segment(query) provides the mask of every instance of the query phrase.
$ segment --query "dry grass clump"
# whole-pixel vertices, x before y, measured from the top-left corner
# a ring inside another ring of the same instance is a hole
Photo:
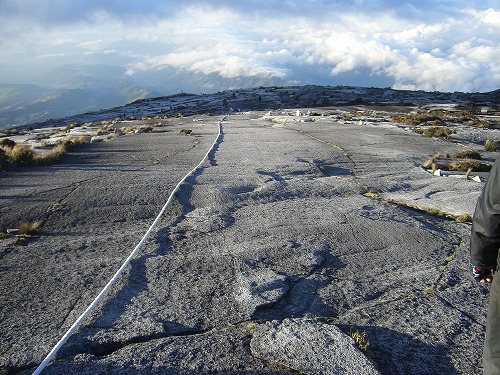
[[[148,126],[144,125],[139,127],[139,131],[143,133],[148,133],[153,131],[153,126]]]
[[[192,130],[190,129],[181,129],[180,132],[180,134],[189,136],[190,135],[192,134]]]
[[[463,124],[476,127],[485,128],[491,127],[491,124],[489,120],[479,117],[469,110],[454,111],[436,110],[425,113],[413,113],[398,115],[394,117],[394,121],[406,124],[412,126],[416,126],[422,124],[427,124],[435,126],[446,126],[446,121]]]
[[[479,162],[482,158],[479,152],[474,150],[469,149],[452,154],[447,153],[443,156],[439,153],[437,153],[427,159],[422,165],[425,168],[432,168],[433,173],[438,169],[446,171],[455,171],[466,172],[465,177],[469,180],[471,172],[483,172],[491,170],[491,165]]]
[[[451,155],[453,158],[472,159],[478,160],[482,159],[480,153],[474,150],[465,150],[453,154]]]
[[[9,161],[10,162],[17,165],[29,165],[33,163],[34,151],[32,147],[21,145],[16,144],[12,147],[7,147],[3,149]]]
[[[27,222],[21,222],[19,225],[19,231],[21,234],[28,235],[32,235],[36,234],[39,230],[41,226],[42,222],[40,221],[36,221],[31,223]]]
[[[487,171],[491,170],[491,166],[480,162],[481,156],[477,151],[471,150],[464,150],[466,151],[459,152],[452,155],[447,154],[446,160],[438,160],[442,156],[438,153],[427,159],[422,165],[425,168],[432,168],[433,172],[439,169],[447,171],[461,171],[466,172],[466,178],[469,178],[470,173],[473,171],[478,172]],[[458,160],[449,160],[452,158],[456,158]]]
[[[129,126],[120,128],[121,131],[126,134],[127,133],[148,133],[153,131],[154,130],[153,126],[143,125],[138,127],[136,126]]]
[[[6,147],[11,148],[15,146],[16,144],[16,142],[10,139],[6,138],[5,138],[1,140],[0,141],[0,147],[4,148]]]
[[[497,151],[499,144],[499,143],[500,142],[488,139],[487,139],[484,144],[484,150],[488,152],[493,152]]]
[[[452,130],[445,127],[438,126],[438,127],[434,126],[426,129],[416,129],[415,131],[416,133],[421,134],[427,137],[436,137],[446,138],[450,136],[451,134],[455,134],[457,132],[454,130]]]
[[[456,221],[462,223],[472,223],[472,219],[471,215],[467,214],[461,214],[456,217]]]
[[[471,171],[489,171],[491,168],[491,166],[478,162],[480,161],[469,159],[465,159],[461,160],[455,160],[443,165],[439,167],[444,170],[455,171],[462,171],[466,172]]]
[[[7,168],[8,164],[8,158],[6,155],[5,151],[1,148],[0,149],[0,170],[3,170]]]
[[[352,330],[349,335],[354,341],[356,345],[362,352],[366,352],[369,350],[369,346],[370,344],[367,337],[366,332],[361,332],[357,330]]]
[[[434,113],[408,113],[410,114],[399,115],[394,117],[394,121],[402,123],[412,126],[416,126],[422,124],[440,120],[442,121],[440,117]]]
[[[0,168],[3,169],[7,168],[9,164],[22,166],[31,165],[43,165],[52,163],[63,156],[72,148],[77,145],[85,142],[86,137],[82,136],[69,139],[65,139],[54,146],[51,150],[47,151],[36,152],[32,146],[19,145],[14,142],[14,146],[8,145],[0,148]]]
[[[104,135],[108,134],[112,131],[114,130],[112,126],[108,126],[108,124],[106,124],[100,128],[97,132],[97,135]]]
[[[38,165],[49,164],[59,159],[76,146],[80,144],[85,143],[87,137],[83,136],[65,139],[60,142],[54,146],[50,151],[44,151],[39,153],[35,153],[33,159],[34,163]]]
[[[136,129],[136,127],[132,126],[128,126],[120,128],[123,133],[130,133],[135,131]]]
[[[72,129],[82,125],[81,123],[77,122],[69,124],[64,128],[64,130],[66,133],[70,131]]]
[[[67,153],[69,149],[69,146],[67,142],[61,142],[53,147],[50,151],[44,151],[37,153],[33,155],[33,162],[38,165],[49,164],[59,159]]]

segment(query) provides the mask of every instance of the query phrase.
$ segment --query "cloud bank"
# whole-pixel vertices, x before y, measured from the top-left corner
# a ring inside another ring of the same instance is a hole
[[[274,77],[284,81],[322,84],[349,75],[353,84],[362,85],[375,78],[392,88],[434,91],[490,91],[500,88],[500,5],[498,1],[343,1],[304,0],[300,1],[256,0],[237,2],[227,0],[174,2],[170,1],[100,1],[70,2],[59,0],[2,0],[0,4],[0,57],[6,69],[0,75],[0,83],[20,79],[36,79],[35,75],[64,64],[106,64],[123,67],[124,76],[132,77],[145,72],[157,74],[175,69],[201,74],[215,74],[228,79],[240,77]]]

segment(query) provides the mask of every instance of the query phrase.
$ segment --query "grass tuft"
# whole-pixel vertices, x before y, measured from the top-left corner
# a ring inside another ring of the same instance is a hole
[[[490,128],[491,124],[489,120],[479,117],[472,112],[469,107],[464,110],[458,111],[452,111],[436,110],[424,113],[411,113],[395,116],[394,121],[406,124],[412,126],[416,126],[423,124],[438,126],[446,126],[446,121],[481,128]]]
[[[357,330],[351,330],[349,334],[350,336],[354,341],[357,347],[363,352],[367,352],[369,349],[370,344],[369,343],[366,332],[361,332]]]
[[[21,234],[28,235],[33,235],[37,233],[38,233],[42,223],[41,221],[36,221],[31,223],[27,222],[21,222],[19,225],[19,230]]]
[[[427,137],[444,138],[448,138],[451,134],[455,134],[457,132],[454,130],[452,130],[445,127],[438,126],[435,126],[424,129],[419,129],[415,130],[416,133],[421,134]]]
[[[11,148],[15,146],[16,144],[16,142],[10,139],[6,138],[0,140],[0,147],[9,148]]]
[[[455,153],[450,156],[454,158],[471,159],[478,160],[482,159],[480,153],[474,150],[469,150],[466,150]]]
[[[456,221],[462,223],[472,223],[472,219],[471,215],[467,214],[461,214],[456,217]]]
[[[244,331],[245,332],[252,334],[255,330],[257,328],[257,324],[256,323],[251,321],[252,322],[247,323],[247,324]]]
[[[25,146],[16,144],[15,146],[11,147],[4,148],[5,154],[10,161],[15,164],[20,165],[30,165],[33,161],[34,151],[32,147]]]
[[[466,172],[470,169],[474,171],[489,171],[491,168],[491,166],[481,163],[476,160],[468,159],[460,160],[453,161],[446,165],[441,167],[443,169],[453,171],[462,171]]]
[[[488,139],[487,139],[484,144],[484,150],[488,152],[493,152],[497,151],[499,144],[499,143],[500,142]]]
[[[48,151],[35,152],[34,148],[29,146],[15,144],[11,147],[8,145],[4,145],[0,150],[0,169],[7,168],[8,164],[21,165],[42,165],[51,163],[59,159],[67,153],[73,147],[86,141],[86,137],[81,136],[69,139],[65,139],[61,141]]]

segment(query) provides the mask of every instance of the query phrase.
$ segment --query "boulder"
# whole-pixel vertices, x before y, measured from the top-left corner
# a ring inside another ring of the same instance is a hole
[[[319,322],[312,319],[305,318],[303,319],[286,319],[282,321],[272,321],[259,325],[255,330],[250,344],[253,355],[266,361],[273,362],[295,370],[300,373],[313,374],[380,374],[366,355],[357,348],[353,339],[343,333],[335,326]]]

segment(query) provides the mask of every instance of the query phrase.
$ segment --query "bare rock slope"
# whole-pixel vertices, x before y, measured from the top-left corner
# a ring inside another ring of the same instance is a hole
[[[150,133],[130,134],[76,149],[55,165],[11,169],[0,176],[0,215],[4,228],[21,221],[43,220],[41,232],[18,247],[2,239],[0,297],[1,346],[0,366],[12,373],[29,373],[34,369],[108,281],[145,233],[179,180],[201,160],[215,140],[215,145],[202,167],[186,180],[147,242],[104,299],[43,372],[47,374],[143,373],[174,374],[226,373],[277,374],[294,373],[323,374],[479,374],[488,290],[471,279],[468,255],[469,224],[432,215],[432,208],[453,217],[470,214],[484,183],[450,175],[434,175],[422,167],[423,160],[437,152],[456,152],[477,142],[457,124],[456,141],[423,137],[392,121],[373,121],[366,112],[361,119],[341,120],[338,108],[274,110],[230,112],[222,122],[222,134],[217,136],[219,116],[189,116],[165,120]],[[487,161],[494,161],[495,153],[483,153]]]

